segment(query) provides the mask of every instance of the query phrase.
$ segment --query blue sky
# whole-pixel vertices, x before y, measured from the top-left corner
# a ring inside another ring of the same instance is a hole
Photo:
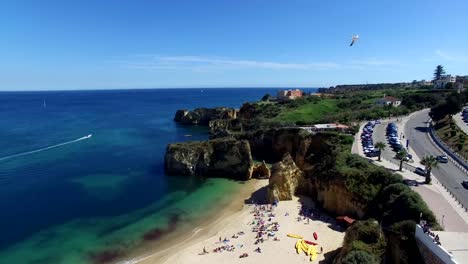
[[[95,0],[66,1],[60,0],[1,0],[0,5],[0,90],[26,90],[203,87],[314,87],[350,83],[364,83],[410,81],[414,79],[430,79],[436,64],[444,65],[448,73],[468,75],[468,47],[467,20],[468,0],[358,0],[353,1],[283,0],[195,0],[191,1]],[[360,34],[360,39],[354,47],[348,47],[352,34]]]

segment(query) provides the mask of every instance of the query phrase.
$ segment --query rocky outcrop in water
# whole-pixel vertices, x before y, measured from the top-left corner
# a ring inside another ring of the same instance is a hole
[[[218,107],[214,108],[197,108],[192,111],[189,111],[185,109],[181,110],[177,110],[176,115],[175,113],[174,121],[179,122],[186,125],[208,125],[210,121],[218,119],[236,119],[237,113],[236,109],[232,108],[222,107]]]
[[[292,198],[296,192],[298,185],[304,181],[303,172],[297,167],[289,153],[286,153],[281,162],[275,163],[272,167],[272,171],[267,191],[267,198],[270,202],[286,200],[292,200]]]
[[[165,157],[165,170],[167,174],[174,175],[190,175],[188,176],[198,175],[206,177],[224,177],[239,180],[247,180],[251,177],[253,168],[253,162],[250,147],[248,141],[225,138],[198,142],[190,142],[171,144],[167,146]]]

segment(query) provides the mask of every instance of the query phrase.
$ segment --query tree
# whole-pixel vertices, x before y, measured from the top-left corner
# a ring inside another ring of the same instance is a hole
[[[380,150],[379,151],[378,161],[381,161],[381,154],[384,149],[385,149],[386,145],[384,142],[377,142],[375,145],[376,148]]]
[[[343,260],[342,263],[347,264],[375,264],[379,263],[374,256],[365,251],[361,250],[351,250],[346,256]]]
[[[431,172],[433,168],[437,168],[438,164],[438,163],[437,159],[433,156],[431,155],[430,155],[423,157],[423,159],[421,160],[421,164],[425,166],[426,174],[425,179],[425,183],[428,184],[431,182]]]
[[[451,94],[447,99],[445,105],[446,111],[450,118],[451,119],[453,115],[457,114],[458,112],[462,111],[463,105],[463,98],[461,97],[457,94]]]
[[[398,151],[396,155],[396,158],[400,161],[399,170],[400,171],[402,171],[403,162],[405,158],[406,158],[408,154],[406,150],[405,149],[401,149],[403,150]]]
[[[442,65],[438,65],[435,70],[434,73],[434,78],[433,80],[435,81],[440,80],[442,76],[446,73],[443,66]]]
[[[448,115],[452,120],[452,116],[456,114],[461,111],[463,106],[464,100],[465,99],[457,94],[453,94],[446,98],[446,99],[444,103],[436,105],[435,107],[431,108],[431,110],[429,114],[434,121],[438,121],[446,117]]]

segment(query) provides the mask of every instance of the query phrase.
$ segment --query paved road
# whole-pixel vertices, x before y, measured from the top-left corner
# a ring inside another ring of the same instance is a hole
[[[386,127],[390,121],[383,121],[382,123],[375,126],[373,135],[374,143],[379,142],[383,142],[387,145],[382,154],[382,158],[383,158],[395,164],[399,165],[399,160],[395,158],[396,153],[391,147],[386,137]],[[422,165],[419,165],[419,160],[415,157],[416,163],[415,161],[405,162],[403,163],[403,167],[413,172],[415,168]],[[401,141],[405,146],[406,142],[406,134],[404,140],[401,136]],[[399,127],[398,134],[399,132],[399,136],[403,131]],[[410,154],[414,154],[411,152],[410,150]],[[400,124],[397,125],[400,127]]]
[[[420,157],[427,155],[441,155],[442,153],[430,140],[428,136],[427,121],[429,118],[428,114],[429,110],[426,110],[414,115],[407,123],[405,133],[410,138],[410,148]],[[468,191],[461,186],[461,182],[464,180],[468,180],[468,176],[450,161],[445,164],[439,164],[438,168],[433,169],[433,175],[450,190],[465,207],[465,209],[468,205]]]
[[[399,129],[399,133],[404,133],[405,139],[401,142],[406,145],[406,139],[409,139],[409,152],[416,155],[421,158],[427,155],[433,155],[435,156],[444,154],[437,148],[433,145],[428,136],[427,121],[429,118],[428,114],[429,110],[425,110],[415,114],[408,120],[405,127],[405,131]],[[439,164],[439,167],[432,170],[432,175],[448,188],[463,205],[468,209],[468,191],[461,186],[461,182],[464,180],[468,180],[468,175],[465,174],[449,160],[449,163],[443,164]],[[382,157],[396,164],[400,164],[398,160],[394,159],[395,153],[391,149],[385,137],[385,130],[387,122],[383,122],[383,123],[375,127],[374,135],[374,142],[382,141],[386,143],[387,147],[382,154]],[[409,164],[410,166],[404,166],[408,169],[411,169],[411,166],[418,167],[424,168],[416,157],[414,162]],[[421,180],[425,179],[421,176]]]

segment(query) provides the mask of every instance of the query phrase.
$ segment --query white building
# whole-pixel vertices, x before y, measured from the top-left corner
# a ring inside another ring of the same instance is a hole
[[[441,79],[435,81],[434,84],[434,88],[437,89],[443,89],[445,88],[447,84],[452,83],[453,85],[456,81],[456,77],[454,76],[448,75],[444,75],[446,76],[442,76]]]
[[[391,96],[384,96],[384,98],[376,100],[376,104],[383,105],[391,105],[395,107],[399,107],[397,106],[401,105],[401,99],[396,98]]]

